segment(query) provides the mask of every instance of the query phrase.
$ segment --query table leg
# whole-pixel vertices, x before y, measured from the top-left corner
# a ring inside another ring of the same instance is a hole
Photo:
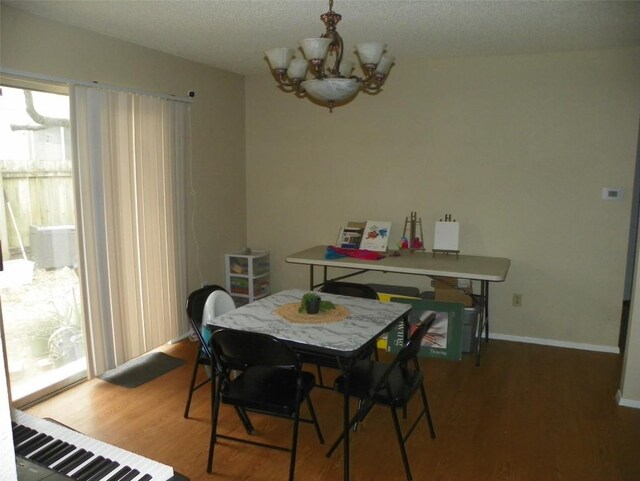
[[[349,434],[350,430],[350,409],[349,394],[350,375],[351,367],[355,359],[336,358],[342,375],[343,381],[343,431],[342,435],[343,449],[343,481],[349,481],[350,473],[350,438]],[[334,448],[332,447],[328,454],[329,456]]]
[[[485,328],[485,341],[488,342],[489,340],[489,281],[482,281],[483,286],[484,284],[483,293],[484,306]]]
[[[309,290],[313,290],[314,286],[314,267],[313,265],[309,265],[310,273],[310,284]]]
[[[481,308],[479,323],[476,334],[476,366],[480,366],[480,361],[481,343],[483,331],[485,335],[485,342],[488,342],[489,338],[489,313],[488,309],[489,297],[489,281],[481,281],[481,301],[483,304]]]
[[[348,396],[349,388],[349,377],[348,373],[344,375],[344,382],[343,411],[343,450],[344,454],[343,469],[344,467],[343,478],[344,481],[349,481],[349,473],[350,469],[349,464],[350,445],[349,426],[349,394]]]

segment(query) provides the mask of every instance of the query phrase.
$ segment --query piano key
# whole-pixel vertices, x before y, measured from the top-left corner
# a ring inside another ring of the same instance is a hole
[[[24,456],[45,444],[51,441],[53,438],[43,433],[37,435],[22,443],[14,449],[17,454]]]
[[[98,481],[105,480],[109,474],[120,466],[119,462],[108,460],[108,464],[106,464],[98,471],[85,481]]]
[[[123,467],[106,480],[107,481],[121,481],[124,476],[129,472],[133,470],[127,466],[123,466]]]
[[[12,434],[15,438],[22,435],[24,432],[29,430],[30,428],[27,427],[23,425],[18,424],[14,422],[12,422]]]
[[[84,443],[83,442],[79,448],[87,452],[91,455],[89,458],[84,459],[81,463],[76,465],[73,469],[76,470],[82,466],[92,458],[101,454],[95,449],[95,444],[91,441]]]
[[[29,450],[25,450],[24,457],[30,458],[42,450],[47,448],[56,439],[51,436],[47,435],[39,441],[31,444]]]
[[[11,423],[11,428],[14,433],[15,433],[16,430],[23,429],[28,429],[27,427],[20,424],[12,420]]]
[[[28,449],[29,444],[39,440],[43,438],[46,434],[38,432],[36,434],[22,439],[22,440],[16,443],[14,440],[14,445],[16,450],[22,449],[23,450],[25,449],[25,445]]]
[[[78,448],[75,445],[64,442],[60,447],[60,448],[53,450],[40,460],[41,464],[46,466],[50,466],[72,452]]]
[[[14,446],[16,446],[21,443],[30,438],[38,434],[38,432],[25,426],[20,426],[20,428],[24,428],[16,435],[14,435]]]
[[[78,438],[76,440],[79,447],[91,452],[95,455],[102,455],[106,457],[114,458],[117,454],[118,461],[123,460],[122,464],[130,462],[139,459],[141,463],[148,460],[131,452],[122,450],[113,446],[106,445],[108,449],[105,449],[105,443],[93,438],[89,438],[74,431],[72,433],[74,438]]]
[[[51,450],[43,446],[42,461],[48,461],[46,465],[55,471],[72,462],[71,457],[81,450],[87,451],[91,455],[87,458],[83,457],[83,461],[73,467],[70,472],[81,470],[90,463],[93,457],[101,456],[122,466],[114,472],[115,467],[106,474],[116,480],[115,476],[127,466],[131,467],[123,476],[133,481],[137,481],[148,474],[152,479],[160,481],[167,481],[174,477],[174,473],[171,467],[150,459],[86,436],[62,425],[39,418],[17,410],[12,410],[12,420],[17,426],[25,426],[18,431],[31,431],[28,439],[40,431],[56,439],[63,440],[66,444],[64,448],[59,447],[50,440]],[[31,450],[32,454],[40,456],[40,451]],[[76,450],[70,450],[69,446],[77,446]],[[131,474],[134,469],[137,473]]]
[[[45,457],[50,453],[58,448],[65,443],[61,440],[54,438],[52,442],[44,446],[40,449],[30,454],[28,457],[34,461],[41,462],[41,459]]]
[[[82,468],[77,470],[73,472],[72,477],[78,481],[83,481],[87,478],[91,476],[96,470],[99,470],[105,460],[104,456],[96,456],[91,459],[89,463],[85,464]]]
[[[133,481],[140,473],[138,470],[134,469],[132,470],[124,476],[122,477],[120,481]]]
[[[121,476],[133,470],[130,466],[123,466],[118,462],[106,458],[90,470],[90,472],[86,472],[82,474],[76,474],[72,477],[75,479],[78,478],[78,481],[106,481],[109,475],[115,476],[112,472],[121,466],[121,470],[125,470]]]
[[[55,465],[54,469],[59,472],[63,474],[70,474],[74,470],[80,465],[84,463],[94,455],[90,452],[84,449],[80,449],[67,458],[61,463]]]

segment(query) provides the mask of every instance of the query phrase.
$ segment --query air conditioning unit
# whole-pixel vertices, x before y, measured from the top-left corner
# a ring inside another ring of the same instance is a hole
[[[77,237],[75,225],[41,226],[31,226],[30,228],[30,235],[31,255],[36,264],[36,267],[45,269],[66,267],[64,266],[77,267],[78,263],[77,244]]]

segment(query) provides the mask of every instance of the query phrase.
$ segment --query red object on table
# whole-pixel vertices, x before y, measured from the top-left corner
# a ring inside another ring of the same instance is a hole
[[[363,259],[372,260],[378,260],[383,258],[386,256],[384,254],[367,250],[355,249],[348,249],[340,248],[333,246],[329,246],[325,255],[326,258],[333,258],[346,256]]]

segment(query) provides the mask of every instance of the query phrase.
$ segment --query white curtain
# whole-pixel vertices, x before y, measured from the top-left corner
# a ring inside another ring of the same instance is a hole
[[[184,167],[188,161],[190,136],[188,104],[144,95],[75,85],[72,90],[72,122],[74,126],[76,156],[79,227],[90,376],[98,375],[173,339],[186,330],[183,312],[186,293],[186,271],[184,233]]]

